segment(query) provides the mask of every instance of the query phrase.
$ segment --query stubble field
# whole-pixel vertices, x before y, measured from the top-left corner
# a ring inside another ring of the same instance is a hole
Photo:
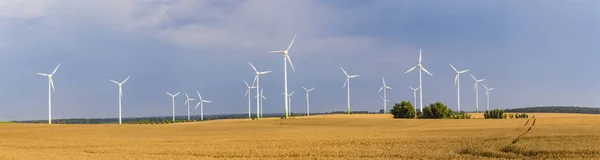
[[[246,120],[221,120],[191,123],[148,125],[58,125],[34,124],[0,124],[0,159],[216,159],[220,158],[231,159],[489,159],[522,159],[526,158],[577,159],[600,159],[600,115],[570,114],[534,114],[536,118],[492,120],[480,119],[456,120],[404,120],[392,119],[390,115],[326,115],[306,117],[297,117],[285,120],[276,119]]]

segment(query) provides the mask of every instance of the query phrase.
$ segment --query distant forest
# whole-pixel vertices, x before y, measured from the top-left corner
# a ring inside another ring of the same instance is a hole
[[[513,109],[506,109],[505,112],[517,112],[536,113],[573,113],[594,114],[600,114],[600,108],[583,107],[569,106],[540,106],[538,107],[517,108]]]

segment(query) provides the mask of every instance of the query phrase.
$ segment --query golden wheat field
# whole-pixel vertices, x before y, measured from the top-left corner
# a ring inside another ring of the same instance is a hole
[[[220,120],[191,123],[142,125],[138,124],[120,125],[57,125],[35,124],[0,124],[0,159],[232,159],[525,159],[531,158],[536,159],[600,159],[600,115],[572,114],[530,114],[537,118],[492,120],[480,119],[447,120],[392,119],[390,115],[324,115],[289,119],[233,120]]]

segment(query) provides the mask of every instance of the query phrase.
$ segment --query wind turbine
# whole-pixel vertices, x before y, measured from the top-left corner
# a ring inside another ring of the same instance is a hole
[[[247,87],[247,88],[246,92],[245,97],[248,97],[248,118],[252,119],[251,118],[251,97],[250,95],[251,89],[255,89],[257,87],[251,86],[244,80],[243,80]]]
[[[385,99],[385,98],[380,96],[380,97],[383,101],[384,111],[384,113],[386,113],[385,108],[385,104],[390,100]]]
[[[262,75],[270,73],[272,71],[266,71],[260,72],[251,64],[253,63],[248,62],[251,66],[255,72],[256,76],[255,74],[254,82],[256,82],[256,94],[259,95],[259,76]],[[261,118],[260,117],[260,107],[259,109],[260,101],[260,97],[257,97],[256,103],[257,111],[257,119]]]
[[[261,90],[260,94],[262,99],[260,104],[261,116],[262,118],[264,113],[263,106],[263,102],[264,104],[263,100],[268,100],[266,99],[268,98],[264,97],[263,92],[263,88],[261,88]]]
[[[422,113],[423,109],[423,104],[422,81],[422,71],[424,71],[428,74],[432,76],[434,76],[424,68],[421,63],[422,61],[421,49],[420,48],[419,57],[419,62],[418,64],[407,71],[406,70],[405,74],[408,73],[413,70],[417,68],[419,69],[419,81],[420,103],[420,110]]]
[[[295,73],[295,70],[292,62],[289,56],[289,51],[291,48],[294,42],[297,35],[298,34],[294,34],[294,36],[287,49],[283,50],[275,51],[270,51],[267,53],[278,54],[282,54],[284,57],[284,94],[285,112],[285,118],[288,118],[289,108],[289,104],[287,96],[288,91],[287,82],[287,63],[288,61],[293,70]]]
[[[288,112],[290,112],[287,114],[291,116],[292,111],[291,113],[291,97],[294,93],[296,91],[292,91],[288,96],[287,94],[288,102],[289,102],[288,106],[289,108]]]
[[[457,97],[458,107],[458,112],[460,113],[461,108],[460,107],[460,103],[461,105],[460,100],[460,74],[465,73],[469,71],[469,69],[460,71],[456,69],[453,65],[449,63],[449,64],[453,69],[456,73],[454,84],[455,85],[457,86],[457,91],[458,99]]]
[[[382,97],[384,100],[383,104],[384,112],[385,114],[387,111],[387,107],[386,109],[387,101],[387,97],[386,90],[388,89],[392,89],[391,87],[387,86],[385,82],[384,77],[382,77],[382,81],[383,85],[378,92],[381,92],[383,89],[383,97]]]
[[[165,93],[169,95],[172,97],[172,109],[173,123],[175,120],[175,108],[174,110],[175,104],[175,97],[179,94],[181,93],[179,92],[175,93],[177,94],[172,94],[168,92]]]
[[[129,76],[122,82],[120,82],[120,83],[111,79],[108,79],[112,82],[118,85],[119,89],[119,124],[122,124],[122,114],[121,110],[122,106],[122,96],[123,98],[122,91],[122,85],[131,77]]]
[[[59,63],[56,68],[55,68],[51,74],[39,73],[36,74],[48,77],[49,81],[49,93],[48,91],[49,99],[48,103],[49,109],[49,111],[48,116],[49,114],[48,124],[52,124],[51,119],[52,121],[51,112],[52,114],[51,105],[51,93],[54,92],[55,92],[53,81],[53,76],[56,72],[59,67],[60,67],[61,63]]]
[[[195,108],[195,109],[199,108],[197,107],[200,106],[201,114],[201,122],[203,119],[203,103],[210,103],[213,101],[210,101],[202,99],[201,95],[200,94],[198,90],[197,93],[199,97],[199,101]]]
[[[487,110],[490,110],[489,105],[490,94],[488,93],[492,90],[494,90],[494,88],[489,88],[484,84],[482,84],[486,90],[487,104]]]
[[[471,74],[470,73],[471,77],[475,80],[474,88],[476,92],[476,112],[478,112],[478,84],[481,82],[485,81],[485,79],[482,79],[478,80]]]
[[[315,88],[308,89],[303,86],[301,86],[306,92],[306,100],[307,112],[307,116],[310,116],[309,103],[309,92],[315,89]]]
[[[186,97],[186,101],[185,101],[184,105],[187,105],[188,117],[188,121],[192,120],[190,118],[190,103],[192,102],[189,102],[194,100],[196,99],[192,99],[187,95],[189,94],[185,93]]]
[[[255,98],[259,96],[260,96],[262,100],[260,102],[260,112],[261,110],[260,114],[261,116],[259,117],[263,117],[263,100],[267,100],[267,98],[263,96],[263,89],[265,88],[261,88],[260,94],[256,96],[255,97]]]
[[[358,75],[348,75],[346,71],[341,67],[340,67],[342,71],[343,71],[346,76],[346,79],[344,83],[344,87],[345,89],[346,85],[348,86],[347,89],[347,93],[348,97],[347,101],[348,105],[348,110],[347,114],[348,114],[352,113],[350,111],[350,79],[353,78],[360,76]]]
[[[420,89],[419,87],[415,88],[409,86],[410,89],[414,91],[413,92],[414,103],[416,103],[416,91]],[[415,109],[416,111],[416,106]]]

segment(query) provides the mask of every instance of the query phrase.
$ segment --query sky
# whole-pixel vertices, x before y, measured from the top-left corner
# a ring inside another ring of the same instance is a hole
[[[248,100],[244,95],[246,88],[242,80],[252,81],[254,72],[247,62],[252,62],[258,69],[273,71],[260,79],[266,99],[264,103],[264,113],[280,113],[284,112],[283,77],[283,56],[268,54],[270,50],[285,49],[296,32],[298,36],[289,54],[297,71],[288,70],[288,84],[292,97],[292,112],[302,113],[306,110],[305,93],[301,85],[317,88],[310,93],[311,112],[345,111],[347,107],[346,89],[342,88],[345,77],[340,67],[360,76],[351,80],[351,110],[379,111],[382,107],[379,90],[382,75],[393,89],[388,91],[388,109],[401,100],[413,100],[413,93],[407,86],[418,87],[418,72],[404,73],[418,63],[419,49],[422,49],[424,67],[435,76],[423,75],[423,101],[425,105],[439,101],[456,111],[457,105],[457,87],[453,85],[455,74],[448,62],[460,69],[468,69],[476,78],[487,79],[482,83],[491,87],[490,107],[503,109],[547,105],[598,106],[600,85],[596,83],[599,54],[600,16],[599,1],[478,1],[474,0],[454,1],[399,1],[391,0],[369,1],[347,0],[247,0],[243,1],[223,0],[206,1],[192,0],[153,1],[119,0],[87,1],[67,0],[26,1],[4,0],[0,4],[0,120],[42,120],[48,118],[48,79],[35,73],[50,73],[58,64],[62,63],[53,80],[57,91],[52,93],[52,118],[118,118],[118,86],[108,79],[120,81],[131,76],[123,88],[123,117],[171,116],[171,97],[164,92],[186,92],[197,99],[196,90],[213,103],[205,104],[204,114],[247,114]],[[460,76],[462,111],[475,111],[474,81],[467,73]],[[176,115],[187,115],[183,95],[176,97]],[[485,110],[485,90],[479,87],[479,109]],[[192,115],[198,115],[201,111],[192,109]],[[253,98],[251,111],[255,112],[255,103]]]

